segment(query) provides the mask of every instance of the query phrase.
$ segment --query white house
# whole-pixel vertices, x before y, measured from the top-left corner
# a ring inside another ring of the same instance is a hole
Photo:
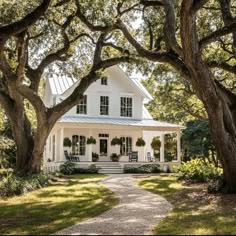
[[[121,68],[116,66],[107,69],[107,78],[103,78],[98,80],[89,87],[85,93],[83,101],[58,120],[51,132],[48,138],[45,149],[44,158],[44,169],[53,170],[61,164],[66,161],[63,144],[64,138],[69,138],[72,142],[72,147],[66,148],[68,152],[80,158],[79,165],[84,166],[88,165],[92,163],[92,152],[98,154],[100,163],[111,162],[110,154],[119,152],[121,155],[119,162],[122,165],[129,163],[128,153],[131,151],[138,151],[138,163],[143,163],[148,161],[147,156],[148,151],[153,156],[151,145],[153,137],[159,136],[161,141],[160,156],[160,164],[165,163],[164,150],[164,138],[165,134],[173,133],[177,134],[176,138],[177,152],[175,160],[173,160],[174,164],[181,163],[180,136],[182,126],[156,121],[152,117],[145,107],[146,103],[153,99],[149,92],[145,88],[138,79],[133,79],[127,76]],[[50,107],[64,99],[71,94],[76,85],[76,79],[65,77],[49,77],[46,82],[44,102],[47,107]],[[122,146],[111,146],[111,140],[115,137],[122,138]],[[142,137],[147,144],[143,147],[136,147],[136,143],[137,139]],[[86,139],[91,136],[96,140],[96,144],[92,145],[86,145]]]

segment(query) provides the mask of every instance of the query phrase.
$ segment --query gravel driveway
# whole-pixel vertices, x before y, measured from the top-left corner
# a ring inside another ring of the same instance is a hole
[[[152,234],[152,228],[162,219],[166,216],[171,209],[171,205],[163,197],[138,188],[135,183],[135,179],[136,175],[121,174],[113,175],[103,181],[103,184],[113,191],[118,195],[120,202],[116,207],[96,217],[55,233],[57,235],[128,235],[143,235]]]

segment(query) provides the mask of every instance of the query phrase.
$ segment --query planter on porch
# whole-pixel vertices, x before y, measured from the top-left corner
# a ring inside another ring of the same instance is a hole
[[[117,153],[112,153],[110,157],[113,162],[118,162],[119,161],[120,155],[116,154]]]

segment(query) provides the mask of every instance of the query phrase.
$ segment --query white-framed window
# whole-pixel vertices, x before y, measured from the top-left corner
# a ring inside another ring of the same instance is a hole
[[[87,114],[87,95],[83,95],[85,96],[83,98],[77,106],[77,108],[76,113],[79,114]]]
[[[108,82],[107,77],[102,77],[101,80],[101,85],[108,85]]]
[[[120,100],[120,116],[123,117],[132,117],[132,98],[130,97],[121,97]]]
[[[120,151],[121,155],[123,155],[127,156],[130,151],[131,153],[132,149],[132,137],[121,137],[121,139],[122,143],[120,147]]]
[[[99,136],[99,137],[103,137],[108,138],[109,136],[109,134],[100,133]]]
[[[107,96],[100,96],[100,115],[109,115],[109,97]]]
[[[86,138],[85,136],[73,135],[72,138],[72,155],[85,155],[86,147]]]

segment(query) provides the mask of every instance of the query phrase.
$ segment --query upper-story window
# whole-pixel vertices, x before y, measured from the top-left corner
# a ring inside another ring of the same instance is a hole
[[[125,117],[132,117],[132,98],[128,97],[121,97],[120,115],[120,116]]]
[[[102,77],[101,80],[101,85],[108,85],[107,77]]]
[[[109,113],[109,97],[107,96],[100,96],[100,115],[108,115]]]
[[[77,110],[76,113],[79,114],[87,114],[87,94],[86,96],[85,94],[83,98],[77,106]]]

